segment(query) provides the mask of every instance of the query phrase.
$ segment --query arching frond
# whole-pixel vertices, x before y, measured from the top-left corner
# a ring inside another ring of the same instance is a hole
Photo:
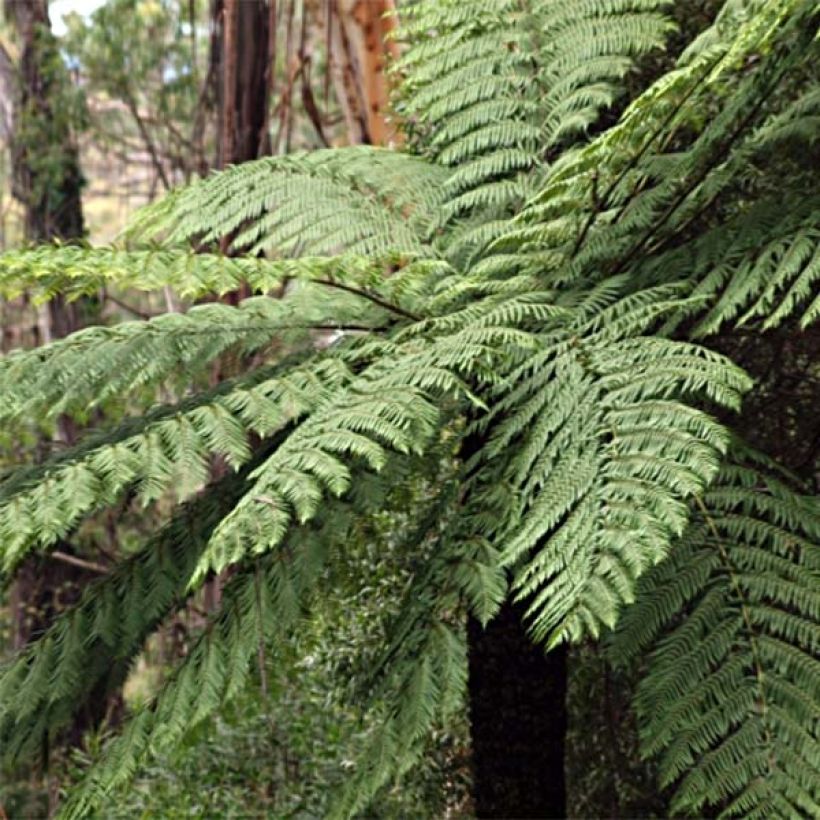
[[[145,322],[128,322],[108,327],[90,327],[36,349],[15,351],[0,359],[0,390],[5,398],[0,408],[0,419],[28,417],[54,417],[59,414],[87,411],[113,397],[121,397],[140,387],[161,383],[182,367],[188,376],[232,349],[244,356],[263,351],[275,341],[289,344],[294,351],[312,347],[316,330],[355,328],[366,331],[371,302],[349,294],[320,286],[301,286],[286,299],[250,298],[235,306],[217,303],[196,306],[182,314],[166,314]],[[381,319],[386,313],[379,307],[372,318]]]
[[[285,553],[265,556],[257,565],[235,575],[224,588],[220,607],[152,704],[144,708],[130,719],[123,733],[112,741],[60,811],[65,818],[81,818],[102,804],[111,790],[131,779],[149,750],[157,751],[172,746],[190,729],[239,691],[247,679],[249,663],[260,643],[282,633],[298,619],[305,594],[312,588],[323,562],[321,544],[312,538],[312,555],[293,562]]]
[[[722,195],[734,200],[729,188],[743,178],[764,145],[771,145],[789,117],[777,108],[778,93],[787,81],[794,85],[793,74],[817,53],[816,13],[811,4],[798,1],[761,5],[752,13],[733,16],[728,9],[700,45],[685,54],[679,67],[661,78],[629,106],[620,122],[582,149],[566,152],[547,174],[544,186],[517,218],[520,227],[497,240],[494,249],[502,256],[494,267],[492,257],[483,265],[490,276],[507,275],[511,272],[536,274],[551,287],[583,286],[629,270],[688,240],[690,231]],[[748,207],[742,196],[735,196],[737,211]],[[687,274],[676,268],[672,275],[682,280]],[[702,111],[714,110],[716,115],[704,120]],[[799,294],[806,293],[806,284],[799,285]],[[787,109],[791,95],[783,95]]]
[[[676,784],[673,811],[700,814],[708,807],[722,809],[722,816],[753,818],[814,816],[820,808],[820,736],[820,668],[817,660],[820,641],[820,506],[815,499],[799,495],[760,465],[742,458],[726,465],[693,511],[693,520],[667,560],[644,576],[640,582],[637,602],[625,612],[614,639],[615,656],[627,660],[642,651],[650,650],[648,674],[640,681],[636,700],[645,754],[660,754],[662,784]]]
[[[462,216],[482,214],[481,224],[492,214],[510,215],[510,207],[525,200],[539,176],[533,173],[547,162],[557,147],[579,137],[618,96],[621,81],[633,65],[633,59],[661,45],[670,25],[661,13],[668,4],[662,0],[613,0],[567,3],[554,0],[482,0],[468,4],[450,0],[415,3],[403,12],[403,34],[410,47],[395,67],[402,81],[398,110],[408,121],[420,149],[437,163],[452,169],[443,186],[443,222]]]
[[[379,256],[394,252],[432,254],[426,239],[439,202],[442,171],[421,159],[385,149],[359,146],[266,158],[237,165],[170,194],[138,215],[127,236],[144,240],[161,238],[170,245],[191,240],[208,243],[233,235],[232,249],[254,255],[264,250],[275,256],[319,255],[345,252]]]
[[[716,332],[727,324],[759,324],[764,329],[776,327],[791,315],[800,314],[803,328],[817,319],[820,306],[817,293],[820,280],[820,203],[811,191],[802,196],[777,197],[761,201],[728,222],[720,224],[682,247],[661,255],[647,264],[643,274],[654,279],[668,276],[671,269],[690,281],[693,295],[703,299],[700,320],[691,331],[693,335],[704,337]]]
[[[697,406],[697,398],[735,409],[750,384],[748,378],[726,359],[694,345],[646,336],[620,335],[640,321],[641,311],[633,298],[604,310],[592,321],[590,331],[568,334],[526,361],[504,386],[488,418],[492,434],[484,456],[491,461],[513,451],[500,478],[490,471],[481,504],[489,512],[483,528],[491,530],[500,523],[504,562],[516,568],[514,587],[520,599],[528,601],[534,637],[554,643],[598,634],[602,625],[613,626],[622,603],[634,600],[636,579],[667,554],[672,539],[681,533],[687,521],[687,499],[701,494],[717,471],[728,438],[725,430]],[[491,510],[500,503],[506,510],[506,522]],[[656,314],[650,301],[649,317]]]
[[[255,293],[280,292],[292,282],[308,282],[365,289],[373,288],[383,292],[410,292],[438,263],[395,252],[373,257],[350,254],[270,260],[262,257],[234,256],[212,253],[197,253],[185,248],[158,248],[138,249],[117,247],[39,246],[3,253],[0,257],[0,296],[11,299],[27,292],[37,300],[47,300],[58,294],[69,297],[94,294],[109,284],[121,289],[156,291],[169,287],[184,298],[195,299],[234,292],[244,287]]]
[[[330,578],[333,558],[347,549],[352,531],[370,516],[381,511],[384,499],[365,476],[357,474],[356,486],[347,500],[329,502],[311,525],[292,527],[280,547],[235,569],[223,591],[220,610],[211,617],[204,630],[151,706],[131,716],[123,733],[110,742],[62,811],[64,817],[82,817],[105,806],[113,789],[128,781],[151,755],[174,746],[186,732],[240,692],[247,679],[251,658],[256,654],[262,641],[275,653],[279,642],[298,627],[322,594],[321,584]],[[400,483],[424,462],[414,462],[409,469],[405,459],[392,458],[384,469],[390,483]]]
[[[209,393],[200,394],[175,406],[158,407],[141,417],[128,420],[111,431],[95,435],[39,465],[17,472],[0,484],[0,568],[8,573],[34,544],[49,546],[67,534],[84,515],[112,503],[130,488],[145,505],[172,489],[181,501],[207,482],[211,456],[220,455],[235,469],[251,459],[250,434],[269,437],[289,422],[323,405],[352,375],[340,361],[329,359],[297,369],[280,366],[231,383],[227,381]]]
[[[106,576],[88,586],[79,602],[58,618],[46,632],[0,669],[0,747],[4,760],[17,760],[41,751],[43,738],[68,722],[92,690],[118,666],[125,667],[142,647],[145,639],[171,611],[185,600],[188,581],[212,530],[240,496],[245,477],[235,474],[218,482],[204,494],[186,504],[144,549],[121,562]]]

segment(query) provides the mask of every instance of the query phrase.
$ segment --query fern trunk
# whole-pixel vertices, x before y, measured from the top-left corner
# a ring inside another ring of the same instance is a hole
[[[567,683],[566,649],[562,647],[547,653],[533,643],[523,624],[521,607],[506,603],[485,629],[472,618],[468,625],[469,667],[469,710],[471,723],[474,809],[477,817],[556,818],[565,817],[566,798],[564,768],[564,746],[567,721],[565,698]]]

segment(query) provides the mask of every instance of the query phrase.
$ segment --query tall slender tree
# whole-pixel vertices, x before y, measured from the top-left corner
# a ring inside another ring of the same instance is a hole
[[[78,108],[51,29],[46,0],[21,3],[7,0],[4,13],[13,26],[19,49],[19,62],[15,67],[10,141],[12,160],[12,192],[23,208],[25,239],[32,244],[56,239],[67,241],[81,238],[84,232],[81,193],[83,183],[76,139]],[[77,581],[77,568],[36,560],[22,572],[10,595],[15,624],[12,644],[20,648],[38,628],[49,609],[48,599],[60,585]],[[76,306],[68,304],[59,293],[47,302],[38,326],[40,333],[34,343],[44,344],[67,335],[79,327]],[[58,426],[59,434],[66,444],[74,439],[74,426],[64,418]]]

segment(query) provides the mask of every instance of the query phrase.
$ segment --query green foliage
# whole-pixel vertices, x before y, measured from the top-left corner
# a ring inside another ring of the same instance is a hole
[[[139,552],[124,560],[109,574],[86,589],[80,602],[62,615],[46,633],[15,659],[3,667],[0,677],[0,735],[3,760],[39,751],[45,738],[69,721],[80,703],[121,664],[128,664],[140,650],[144,641],[166,616],[184,601],[187,582],[213,528],[241,493],[243,483],[240,476],[231,476],[218,483],[206,494],[183,507],[157,536]]]
[[[440,188],[443,173],[420,159],[379,148],[358,146],[262,159],[241,164],[180,189],[139,213],[127,235],[135,239],[161,238],[169,244],[194,239],[206,243],[237,232],[231,243],[233,249],[253,256],[264,249],[278,255],[328,254],[345,252],[378,256],[393,252],[429,252],[429,246],[424,240],[441,197]]]
[[[354,676],[372,726],[349,781],[327,811],[345,817],[365,810],[381,787],[416,764],[430,731],[457,711],[465,686],[465,614],[488,621],[508,594],[528,601],[533,639],[546,645],[595,637],[622,618],[617,642],[626,657],[659,642],[637,696],[647,754],[660,754],[663,782],[680,781],[677,808],[782,817],[816,809],[816,509],[777,480],[726,459],[736,411],[754,384],[739,367],[709,346],[711,332],[749,325],[810,324],[816,316],[816,200],[805,163],[778,154],[785,143],[813,150],[817,80],[803,67],[819,57],[815,3],[732,0],[678,62],[632,101],[615,125],[583,141],[637,57],[657,46],[668,25],[652,0],[504,3],[429,1],[409,8],[399,104],[408,122],[410,154],[364,147],[258,160],[199,181],[145,210],[122,248],[26,250],[0,262],[0,281],[82,293],[112,279],[145,289],[170,283],[191,296],[246,285],[268,295],[111,328],[94,328],[32,353],[15,353],[0,362],[7,415],[83,410],[179,371],[193,381],[203,365],[230,350],[249,372],[212,390],[137,415],[38,466],[20,469],[0,483],[3,563],[8,570],[28,548],[68,535],[84,517],[130,492],[154,502],[173,486],[183,498],[208,481],[208,460],[217,454],[234,468],[258,460],[173,585],[182,597],[217,572],[229,577],[222,604],[150,705],[135,714],[73,793],[64,812],[83,817],[135,774],[146,757],[175,745],[241,690],[261,640],[277,646],[312,616],[348,549],[351,532],[373,520],[388,491],[429,474],[429,484],[396,521],[396,539],[413,567],[377,659]],[[56,668],[46,635],[7,673],[12,690],[42,656]],[[241,259],[189,253],[228,240]],[[12,714],[6,732],[27,734],[32,717]],[[81,617],[72,609],[48,634],[63,636]],[[338,338],[322,348],[311,331],[335,328]],[[146,250],[140,242],[168,242],[170,250]],[[284,345],[302,352],[282,362]]]
[[[625,612],[614,640],[616,656],[627,659],[651,648],[648,672],[640,682],[636,700],[646,754],[661,754],[661,784],[677,784],[673,810],[698,814],[705,805],[721,805],[726,817],[814,816],[818,811],[819,710],[817,653],[820,646],[820,506],[815,498],[802,496],[754,460],[740,458],[730,461],[698,502],[692,520],[669,560],[649,573],[640,582],[637,603]]]
[[[220,455],[234,470],[251,459],[250,434],[268,437],[294,419],[327,402],[329,396],[349,378],[345,366],[326,361],[303,371],[291,369],[280,375],[258,371],[250,378],[223,383],[211,393],[200,394],[173,407],[157,407],[141,418],[130,419],[110,432],[93,435],[30,470],[19,470],[0,486],[0,532],[4,540],[3,569],[8,572],[34,544],[49,546],[68,533],[82,516],[100,507],[113,504],[122,493],[130,490],[143,505],[157,500],[172,487],[179,501],[185,499],[208,481],[209,456]]]
[[[403,11],[403,35],[410,47],[395,68],[403,77],[398,110],[409,122],[421,152],[450,170],[443,183],[444,205],[438,221],[445,225],[467,215],[475,220],[456,247],[464,247],[486,239],[487,221],[506,217],[537,189],[542,172],[559,150],[585,134],[622,90],[622,80],[632,67],[634,58],[662,46],[670,22],[660,13],[668,4],[663,0],[580,2],[489,0],[465,4],[450,0],[436,4],[421,2]]]

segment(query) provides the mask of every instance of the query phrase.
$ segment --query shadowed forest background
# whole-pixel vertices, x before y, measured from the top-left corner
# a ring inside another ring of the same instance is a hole
[[[0,55],[0,817],[815,817],[820,810],[820,503],[820,200],[820,5],[808,0],[107,0],[56,23],[45,0],[4,0]]]

